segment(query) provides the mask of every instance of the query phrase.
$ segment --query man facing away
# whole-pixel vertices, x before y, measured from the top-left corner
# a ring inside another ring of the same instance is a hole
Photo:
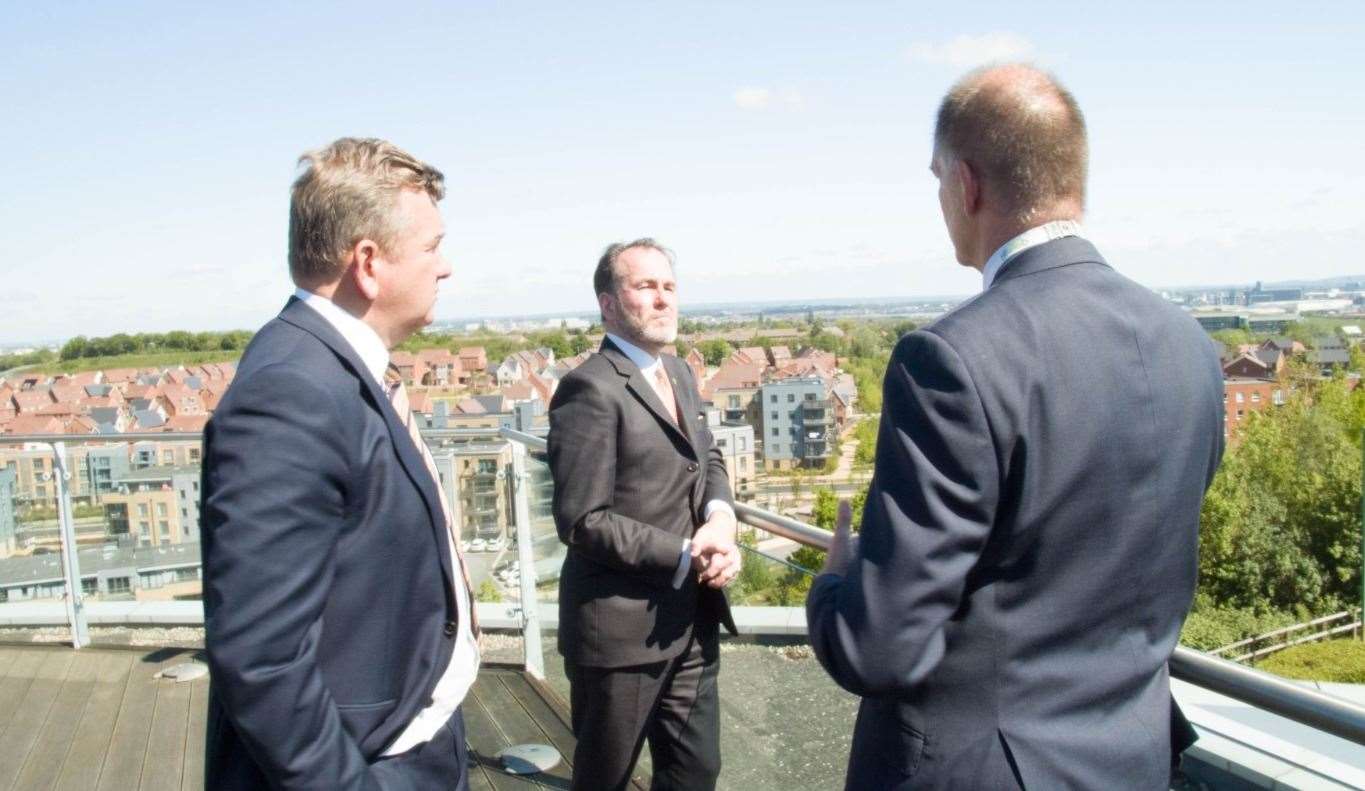
[[[820,662],[841,686],[862,697],[848,768],[847,788],[1169,788],[1172,711],[1167,664],[1194,592],[1200,505],[1221,457],[1221,373],[1212,343],[1192,319],[1110,268],[1080,228],[1087,164],[1085,125],[1077,102],[1051,76],[1014,64],[971,73],[946,95],[938,114],[932,163],[944,219],[959,261],[983,272],[984,293],[898,342],[887,371],[876,465],[859,539],[849,540],[846,515],[807,603],[811,644]]]
[[[572,787],[585,790],[625,789],[644,740],[649,740],[653,765],[652,789],[713,789],[719,773],[718,625],[736,633],[722,589],[740,570],[735,517],[724,462],[703,417],[697,388],[687,364],[661,350],[676,339],[677,301],[672,254],[650,238],[608,247],[599,262],[593,279],[606,335],[599,352],[563,378],[551,403],[548,455],[555,486],[553,508],[558,534],[568,548],[560,579],[559,647],[571,687],[571,718],[576,741]]]
[[[239,364],[238,377],[205,430],[203,521],[206,643],[212,675],[206,753],[206,788],[412,789],[467,788],[461,703],[479,665],[468,586],[428,453],[414,430],[405,390],[386,378],[390,349],[431,320],[439,282],[451,273],[439,249],[445,231],[436,202],[443,197],[443,174],[384,140],[343,138],[300,159],[304,167],[292,190],[289,242],[290,273],[298,288],[279,315],[258,331]]]

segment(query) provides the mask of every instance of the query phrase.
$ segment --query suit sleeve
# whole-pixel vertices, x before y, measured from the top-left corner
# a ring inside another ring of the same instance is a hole
[[[825,573],[815,580],[806,603],[811,645],[820,662],[840,686],[861,696],[892,695],[907,691],[927,677],[939,663],[945,650],[945,624],[963,600],[966,578],[982,552],[994,520],[999,487],[997,462],[981,400],[963,362],[945,341],[928,331],[907,334],[893,354],[884,383],[884,399],[873,481],[864,510],[857,557],[853,558],[846,577]]]
[[[632,573],[669,588],[684,546],[683,538],[613,511],[619,423],[616,406],[599,385],[587,376],[567,376],[556,391],[549,415],[548,460],[554,483],[553,512],[560,540],[589,559],[617,570]]]
[[[204,467],[204,554],[206,646],[216,694],[258,766],[280,788],[370,789],[403,787],[402,778],[378,778],[343,725],[333,697],[320,672],[316,657],[322,614],[336,571],[334,551],[344,522],[345,494],[351,472],[336,423],[339,414],[332,396],[298,373],[274,366],[235,384],[231,407],[215,416],[206,435]]]

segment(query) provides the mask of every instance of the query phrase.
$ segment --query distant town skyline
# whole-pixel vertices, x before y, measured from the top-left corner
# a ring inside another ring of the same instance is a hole
[[[0,143],[15,153],[0,200],[8,253],[0,295],[0,344],[168,329],[254,329],[277,312],[291,290],[285,260],[288,189],[299,153],[345,134],[386,136],[447,173],[445,252],[455,269],[436,306],[439,317],[591,312],[590,271],[609,241],[651,234],[677,250],[683,304],[827,297],[966,295],[979,289],[979,275],[955,263],[927,168],[934,111],[943,92],[970,67],[995,60],[1028,60],[1051,70],[1075,93],[1089,121],[1092,156],[1086,232],[1118,270],[1151,287],[1340,275],[1365,247],[1365,102],[1359,102],[1365,5],[1337,1],[1292,8],[1270,2],[1173,4],[1096,8],[1091,4],[980,3],[932,10],[896,3],[757,3],[649,8],[621,3],[466,5],[420,3],[387,9],[381,26],[363,6],[309,3],[221,7],[20,5],[6,10],[7,49],[0,53],[0,99],[9,112]]]

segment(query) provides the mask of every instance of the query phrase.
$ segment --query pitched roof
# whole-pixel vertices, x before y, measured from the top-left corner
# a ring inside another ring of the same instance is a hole
[[[10,435],[33,434],[61,434],[64,426],[62,419],[52,416],[48,416],[22,413],[17,415],[3,426],[3,432]]]
[[[208,415],[198,414],[196,415],[178,415],[168,418],[160,428],[165,431],[197,433],[203,431],[208,419]]]

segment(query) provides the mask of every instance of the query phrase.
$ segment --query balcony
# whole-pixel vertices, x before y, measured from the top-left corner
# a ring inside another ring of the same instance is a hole
[[[64,516],[56,553],[0,558],[0,591],[30,589],[0,604],[0,788],[201,788],[206,682],[155,678],[156,672],[193,659],[202,645],[202,610],[195,598],[172,600],[186,586],[198,587],[198,543],[135,549],[121,546],[111,532],[93,546],[74,545],[75,523]],[[557,622],[556,582],[564,554],[549,508],[553,487],[539,437],[503,431],[515,443],[505,510],[512,547],[467,556],[476,591],[490,580],[503,601],[476,604],[490,643],[488,659],[463,710],[477,762],[471,780],[472,788],[564,787],[569,776],[574,742],[568,724],[568,685],[554,647]],[[721,669],[723,789],[841,788],[858,700],[831,683],[806,645],[801,589],[743,583],[730,591],[741,637],[723,642]],[[1365,787],[1365,709],[1272,676],[1194,651],[1179,649],[1171,662],[1174,692],[1202,736],[1188,756],[1178,788]],[[811,574],[787,559],[800,546],[826,547],[830,534],[806,524],[741,504],[737,509],[756,546],[746,547],[745,572],[755,578],[799,580]],[[506,745],[528,742],[550,745],[564,758],[556,769],[531,781],[507,775],[493,756]],[[67,566],[79,566],[79,595],[68,597]],[[637,787],[647,789],[650,767],[647,749],[637,770]],[[37,644],[35,640],[70,640],[66,646]],[[128,650],[129,641],[148,643],[143,649]]]

